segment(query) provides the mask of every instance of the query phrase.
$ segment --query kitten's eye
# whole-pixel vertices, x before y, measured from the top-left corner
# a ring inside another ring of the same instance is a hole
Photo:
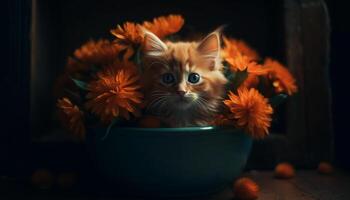
[[[200,80],[200,75],[197,73],[190,73],[188,77],[188,82],[193,83],[194,84],[199,82]]]
[[[173,74],[171,73],[166,73],[162,75],[162,82],[166,84],[171,84],[175,82],[175,78]]]

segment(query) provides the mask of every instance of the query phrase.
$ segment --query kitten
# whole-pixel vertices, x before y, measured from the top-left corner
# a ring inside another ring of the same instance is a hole
[[[144,87],[145,99],[147,103],[146,108],[147,113],[159,116],[169,125],[173,127],[203,126],[208,125],[215,115],[220,111],[220,107],[223,97],[227,80],[223,74],[223,70],[222,61],[220,57],[220,33],[217,31],[210,34],[199,42],[178,42],[162,41],[154,34],[144,29],[145,40],[143,47],[143,61],[144,65],[142,79]]]

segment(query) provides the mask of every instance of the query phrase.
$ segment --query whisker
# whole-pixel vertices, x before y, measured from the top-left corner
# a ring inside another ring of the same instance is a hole
[[[160,96],[160,97],[153,99],[147,106],[146,111],[155,106],[152,106],[159,101],[165,98],[164,96]]]
[[[159,100],[152,105],[152,108],[156,108],[153,110],[157,111],[156,114],[161,114],[163,110],[163,106],[164,102],[166,102],[167,99],[165,98],[163,98]]]
[[[162,95],[167,96],[170,94],[168,92],[160,91],[153,91],[155,92],[151,92],[150,95],[151,96]]]
[[[207,100],[201,97],[197,99],[198,104],[196,105],[199,105],[199,110],[200,110],[206,114],[212,114],[216,112],[217,110],[216,106],[211,103]]]
[[[153,99],[148,105],[152,105],[156,102],[166,97],[162,96],[159,96],[159,97]]]

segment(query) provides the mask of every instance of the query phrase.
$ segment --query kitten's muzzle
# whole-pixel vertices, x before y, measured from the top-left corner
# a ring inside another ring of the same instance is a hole
[[[185,96],[186,92],[184,91],[177,91],[177,94],[181,97],[183,98]]]

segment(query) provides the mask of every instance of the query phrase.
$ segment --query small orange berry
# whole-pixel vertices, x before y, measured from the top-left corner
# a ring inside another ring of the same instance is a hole
[[[160,122],[159,118],[158,118],[154,116],[145,116],[141,118],[139,122],[139,127],[144,128],[159,128],[161,126],[161,122]]]
[[[51,187],[53,182],[53,177],[52,173],[48,170],[44,169],[37,169],[32,175],[31,180],[33,185],[42,189],[47,189]]]
[[[254,181],[249,178],[247,178],[243,177],[245,178],[241,178],[234,182],[234,194],[237,199],[242,200],[254,200],[258,198],[260,189],[259,188],[259,187]]]
[[[318,172],[321,174],[331,174],[333,171],[333,167],[330,163],[326,162],[320,162],[318,166]]]
[[[291,178],[295,176],[295,171],[294,167],[290,164],[286,162],[278,164],[275,168],[275,176],[276,178],[287,179]]]
[[[76,173],[62,173],[58,175],[57,180],[57,184],[63,189],[69,189],[73,187],[77,180],[77,177]]]

